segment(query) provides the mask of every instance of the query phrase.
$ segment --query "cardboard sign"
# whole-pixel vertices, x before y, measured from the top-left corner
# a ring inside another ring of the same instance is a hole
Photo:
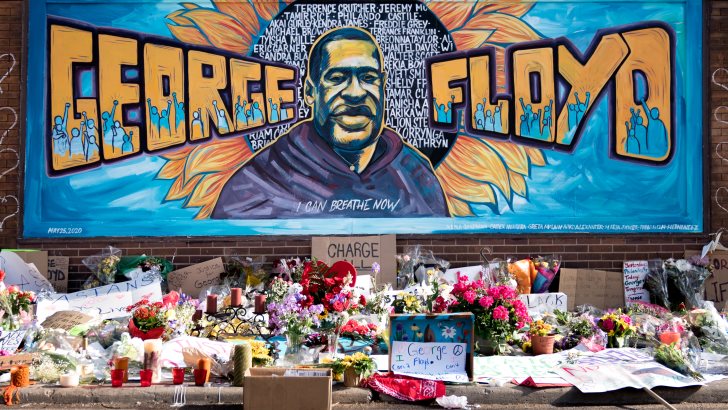
[[[552,313],[557,309],[564,311],[568,309],[567,298],[566,294],[559,292],[557,293],[527,294],[519,295],[520,300],[525,304],[528,309],[530,315],[541,315],[544,313]]]
[[[358,290],[361,295],[369,296],[371,293],[372,282],[371,275],[368,274],[364,275],[357,274],[357,279],[354,288]]]
[[[35,250],[30,250],[16,249],[11,251],[15,253],[23,259],[27,263],[33,263],[41,274],[47,276],[48,272],[48,268],[49,258],[47,251]]]
[[[389,354],[389,369],[394,372],[432,380],[440,380],[464,382],[473,380],[474,315],[470,313],[428,315],[420,314],[413,315],[401,314],[390,315],[390,323],[389,336],[391,348]]]
[[[649,292],[644,287],[646,277],[649,272],[649,266],[648,261],[625,261],[623,264],[623,275],[625,298],[625,305],[629,307],[632,303],[640,301],[649,303],[650,301]]]
[[[133,304],[132,292],[118,292],[100,296],[91,296],[72,299],[67,301],[63,300],[52,302],[45,300],[38,303],[37,317],[41,320],[47,319],[49,314],[61,310],[70,310],[80,312],[85,312],[101,319],[107,319],[123,317],[130,315],[126,311],[126,307]]]
[[[391,370],[396,374],[401,374],[423,379],[456,382],[465,382],[469,380],[466,369],[467,356],[465,343],[425,343],[396,341],[392,343]]]
[[[396,286],[396,275],[397,269],[395,256],[396,252],[396,235],[383,235],[379,236],[368,236],[346,237],[334,236],[312,237],[312,256],[330,265],[338,260],[346,260],[352,263],[357,270],[357,274],[370,274],[374,262],[379,263],[381,269],[377,279],[377,285],[391,284]]]
[[[623,273],[598,270],[561,268],[560,275],[559,291],[567,295],[567,307],[569,311],[574,310],[576,306],[587,304],[592,305],[600,309],[604,309],[617,308],[622,306],[624,298]]]
[[[68,289],[69,258],[64,256],[50,256],[47,263],[48,267],[47,277],[54,289],[56,293],[66,293]]]
[[[184,293],[193,297],[197,298],[202,290],[207,287],[220,284],[220,275],[225,272],[225,268],[222,258],[220,257],[201,263],[190,266],[168,273],[168,282],[170,290],[180,290]]]
[[[21,353],[21,354],[6,356],[0,356],[0,369],[9,369],[15,366],[22,365],[30,365],[33,361],[36,358],[37,354],[31,353]]]
[[[23,341],[26,334],[28,330],[16,330],[18,331],[7,332],[3,332],[2,336],[0,336],[0,350],[4,350],[11,353],[15,352]]]
[[[0,269],[4,270],[6,274],[4,281],[5,285],[15,285],[24,291],[28,291],[39,292],[43,290],[50,290],[52,286],[45,276],[38,271],[37,268],[27,264],[17,253],[4,250],[0,252]]]
[[[728,251],[716,251],[708,255],[709,260],[713,267],[713,273],[705,280],[705,299],[713,302],[718,311],[722,310],[728,298]],[[694,252],[686,252],[685,258],[687,258],[695,254]]]
[[[87,323],[93,319],[93,317],[81,312],[73,311],[60,311],[55,313],[42,322],[41,326],[45,328],[56,328],[65,330],[69,330],[78,325]]]

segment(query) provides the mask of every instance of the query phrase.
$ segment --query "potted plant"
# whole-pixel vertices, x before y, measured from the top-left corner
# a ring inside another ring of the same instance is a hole
[[[552,333],[553,328],[550,324],[546,323],[542,320],[539,320],[532,323],[529,332],[531,339],[532,347],[534,355],[549,354],[553,353],[555,337]]]
[[[346,356],[331,363],[332,372],[338,374],[344,374],[344,385],[347,387],[357,387],[363,379],[367,378],[377,370],[376,364],[372,358],[360,352],[357,352],[352,355]]]
[[[607,334],[608,338],[607,348],[620,348],[625,346],[625,337],[634,333],[635,329],[630,316],[622,313],[620,308],[617,311],[611,312],[604,315],[597,321],[597,326]]]
[[[133,312],[128,326],[130,335],[144,340],[161,338],[165,331],[166,319],[166,308],[162,302],[157,302],[151,303],[148,299],[143,299],[136,303],[127,307],[127,312]]]

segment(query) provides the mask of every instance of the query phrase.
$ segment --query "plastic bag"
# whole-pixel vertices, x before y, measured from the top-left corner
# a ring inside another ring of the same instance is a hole
[[[672,259],[668,259],[663,263],[663,267],[671,281],[678,289],[687,304],[691,307],[700,307],[703,301],[704,287],[704,282],[711,274],[709,262],[706,266],[695,265],[688,261],[683,259],[676,260]]]
[[[645,280],[644,286],[649,292],[651,297],[653,297],[657,303],[666,308],[671,310],[671,304],[669,298],[668,288],[669,278],[667,272],[663,267],[663,264],[649,263],[650,268]]]
[[[109,284],[114,282],[117,271],[117,266],[120,261],[121,250],[111,246],[109,246],[103,249],[101,253],[84,258],[82,262],[93,274],[87,279],[82,287],[84,289],[89,289]]]
[[[155,257],[151,257],[144,255],[139,256],[129,256],[121,257],[117,267],[117,271],[128,278],[133,279],[130,275],[130,272],[140,269],[143,273],[152,270],[158,272],[165,280],[168,273],[174,270],[173,263],[163,258]]]
[[[397,256],[398,269],[397,280],[397,286],[399,290],[415,284],[424,284],[428,278],[427,271],[432,269],[440,272],[444,272],[449,268],[450,263],[443,259],[435,257],[433,252],[422,249],[419,244],[405,254]]]
[[[533,263],[530,259],[523,259],[509,263],[509,272],[515,279],[517,283],[517,289],[520,294],[530,294],[532,289],[532,283],[535,279],[537,275],[537,272]]]

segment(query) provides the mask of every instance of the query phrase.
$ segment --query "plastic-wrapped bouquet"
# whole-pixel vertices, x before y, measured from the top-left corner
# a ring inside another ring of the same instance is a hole
[[[688,305],[688,307],[700,307],[703,301],[704,287],[705,280],[710,276],[712,267],[707,259],[692,258],[691,260],[679,259],[680,260],[669,259],[664,262],[663,267],[668,276],[675,285]]]
[[[93,272],[92,276],[87,279],[83,286],[83,289],[88,289],[114,283],[117,272],[117,266],[120,261],[121,250],[110,246],[103,250],[101,254],[93,255],[83,259],[82,263]]]
[[[630,316],[622,313],[621,310],[618,310],[604,315],[597,321],[597,326],[607,334],[608,338],[608,347],[613,348],[624,347],[624,338],[634,333],[636,328],[632,325],[632,320]]]
[[[657,347],[654,354],[655,360],[669,368],[687,376],[689,376],[699,381],[703,380],[703,376],[693,368],[686,354],[680,347],[679,343],[672,343],[670,344],[662,344]]]
[[[22,291],[16,286],[12,285],[0,291],[0,305],[2,321],[1,325],[4,330],[12,331],[20,328],[24,322],[30,322],[32,318],[30,314],[31,304],[35,302],[37,296],[31,291]]]

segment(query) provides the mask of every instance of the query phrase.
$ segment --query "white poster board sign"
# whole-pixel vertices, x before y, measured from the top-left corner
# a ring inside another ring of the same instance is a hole
[[[163,367],[179,367],[196,366],[196,363],[192,364],[185,364],[183,352],[184,349],[196,350],[210,357],[218,357],[227,360],[230,356],[234,345],[232,343],[215,341],[203,338],[188,336],[182,336],[169,341],[163,344],[162,352],[160,360]]]
[[[646,387],[651,389],[658,386],[677,387],[695,386],[704,384],[674,371],[654,361],[645,363],[630,363],[624,362],[616,364],[590,365],[571,365],[563,366],[556,371],[564,379],[575,386],[583,393],[598,393],[622,389],[628,387],[640,389]]]
[[[560,292],[555,293],[527,294],[518,295],[520,299],[526,306],[530,315],[541,315],[544,313],[552,313],[557,309],[563,311],[567,311],[567,295]]]
[[[451,284],[455,284],[457,281],[458,273],[462,276],[467,276],[470,282],[475,281],[481,279],[483,271],[483,266],[477,265],[473,266],[458,268],[448,269],[444,274],[444,279],[447,283]]]
[[[395,373],[423,379],[456,382],[468,382],[469,380],[466,368],[467,348],[466,343],[426,343],[396,341],[392,342],[391,362],[391,370]]]
[[[623,273],[625,296],[625,302],[626,306],[630,306],[635,302],[650,302],[649,293],[644,287],[646,277],[649,272],[649,266],[648,261],[625,261],[623,264]]]
[[[27,330],[16,330],[18,331],[4,332],[0,338],[0,349],[11,353],[12,355],[16,351],[23,340],[26,334]]]
[[[43,290],[52,290],[52,285],[41,272],[32,265],[27,264],[21,257],[14,253],[9,251],[0,251],[0,267],[6,274],[4,281],[5,285],[17,285],[21,290],[28,291],[39,292]]]

